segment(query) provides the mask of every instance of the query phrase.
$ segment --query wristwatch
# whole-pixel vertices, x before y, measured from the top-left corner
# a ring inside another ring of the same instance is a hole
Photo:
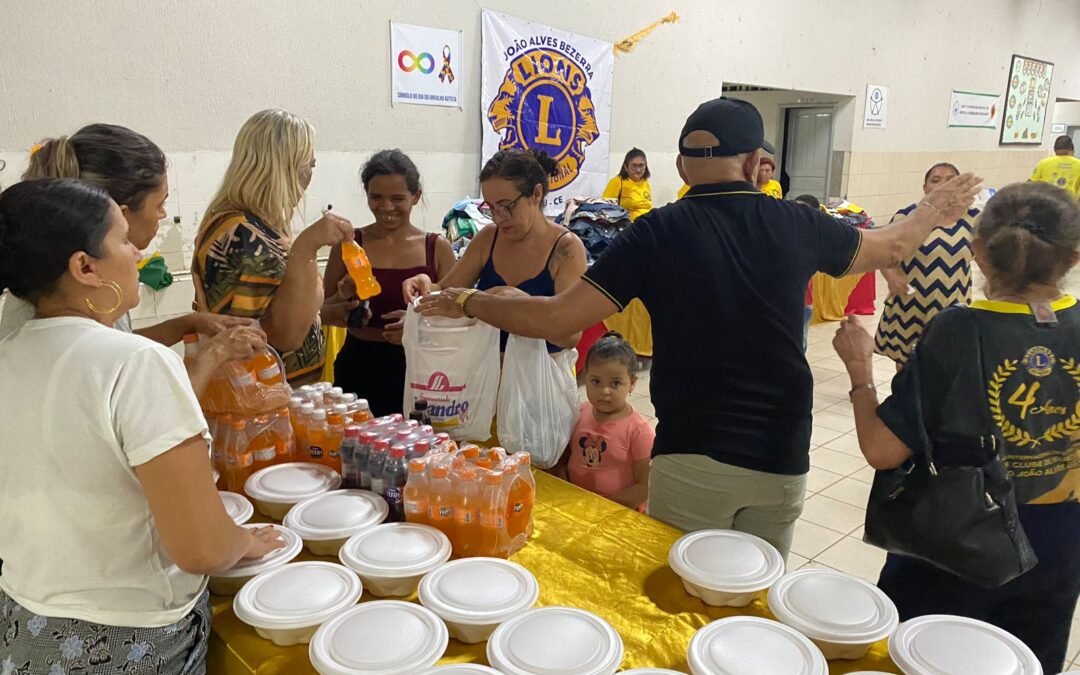
[[[471,288],[463,291],[459,294],[455,300],[455,302],[461,311],[466,317],[473,318],[466,309],[466,305],[469,299],[475,294],[481,292],[475,288]]]

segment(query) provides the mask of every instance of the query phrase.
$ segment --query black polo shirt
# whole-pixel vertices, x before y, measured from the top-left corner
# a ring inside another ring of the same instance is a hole
[[[848,272],[861,244],[861,232],[817,210],[762,194],[747,182],[694,186],[683,199],[642,216],[605,251],[583,278],[620,307],[639,297],[652,316],[654,351],[650,388],[659,421],[653,455],[685,453],[707,455],[718,461],[758,471],[794,475],[808,472],[813,379],[801,345],[807,283],[817,270],[839,277]]]

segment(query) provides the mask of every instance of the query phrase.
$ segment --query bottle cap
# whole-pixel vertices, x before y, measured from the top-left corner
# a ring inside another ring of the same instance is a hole
[[[199,341],[199,337],[197,333],[188,333],[183,336],[183,341],[185,345],[190,344],[196,343]]]
[[[426,466],[424,461],[420,459],[414,459],[409,461],[409,469],[410,473],[421,473],[425,471]]]
[[[462,480],[469,481],[476,480],[477,476],[476,470],[471,467],[466,467],[459,472],[458,477]]]
[[[390,453],[391,458],[404,458],[407,452],[407,448],[405,446],[398,445],[391,447]]]
[[[369,404],[367,399],[362,398],[358,398],[357,400],[356,398],[356,403],[362,408],[367,409],[369,408]]]
[[[317,409],[313,409],[312,416],[315,420],[325,420],[327,416],[326,410],[321,408]]]
[[[377,439],[376,433],[368,432],[363,432],[359,434],[360,441],[366,444],[370,444],[374,443]],[[359,431],[358,427],[355,428]]]
[[[346,426],[344,433],[345,437],[352,438],[360,438],[360,431],[359,427],[354,425]]]
[[[243,419],[236,419],[231,422],[231,428],[234,430],[244,430],[246,427],[246,421]]]
[[[340,387],[332,387],[330,390],[331,394],[337,397],[340,397],[344,395],[344,390]]]
[[[338,415],[343,415],[347,414],[348,410],[348,406],[340,403],[333,406],[333,412]]]
[[[357,399],[356,395],[352,393],[346,393],[342,395],[342,400],[346,405],[354,403]]]
[[[386,440],[377,440],[374,444],[374,450],[380,452],[385,452],[389,450],[390,446],[390,442]]]
[[[314,411],[314,404],[309,402],[301,404],[301,414],[306,415],[312,415]]]
[[[483,482],[488,485],[501,485],[503,476],[502,472],[490,472],[484,475]]]
[[[426,454],[430,449],[430,443],[427,441],[420,440],[422,441],[417,441],[414,445],[414,452],[420,455]]]
[[[433,466],[431,472],[432,478],[446,478],[449,474],[449,468],[445,466]]]
[[[408,430],[400,430],[395,433],[395,438],[400,441],[406,440],[412,435],[412,431]]]
[[[479,447],[472,445],[466,447],[462,450],[462,454],[468,459],[475,459],[479,457]]]

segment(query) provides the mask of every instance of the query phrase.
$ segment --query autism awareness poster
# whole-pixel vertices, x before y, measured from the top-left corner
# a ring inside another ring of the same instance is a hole
[[[391,22],[391,69],[392,103],[457,107],[462,107],[462,32]]]
[[[1037,145],[1043,142],[1043,134],[1048,108],[1050,90],[1054,64],[1018,55],[1013,55],[1005,99],[1000,139],[999,144],[1030,144]]]
[[[482,22],[482,65],[481,108],[483,135],[482,162],[504,149],[542,149],[558,163],[558,174],[551,179],[551,192],[544,210],[550,214],[561,213],[567,199],[578,196],[598,197],[607,182],[612,83],[614,59],[612,43],[578,35],[514,17],[484,10]]]

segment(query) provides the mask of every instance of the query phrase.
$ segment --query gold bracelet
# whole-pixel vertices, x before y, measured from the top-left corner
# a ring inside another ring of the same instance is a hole
[[[925,206],[932,210],[940,217],[944,217],[945,214],[937,207],[927,200],[923,200],[920,204],[921,206]]]
[[[865,384],[861,384],[853,385],[852,389],[849,392],[849,399],[852,399],[855,393],[861,390],[868,390],[872,391],[876,393],[876,385],[870,383]]]
[[[467,311],[466,306],[469,299],[474,295],[480,292],[479,289],[473,288],[465,290],[458,295],[455,301],[461,311],[466,317],[473,318]]]

